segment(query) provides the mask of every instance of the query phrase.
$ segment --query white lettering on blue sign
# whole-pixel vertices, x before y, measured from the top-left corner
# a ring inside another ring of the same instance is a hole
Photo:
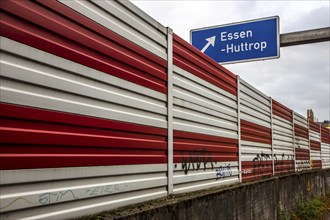
[[[263,41],[262,42],[246,43],[248,42],[238,44],[230,43],[225,44],[225,48],[220,49],[222,52],[231,53],[236,53],[254,50],[258,50],[262,51],[267,48],[267,42]],[[236,40],[253,37],[253,33],[250,29],[246,31],[236,32],[233,33],[229,32],[221,32],[220,37],[221,42]]]
[[[234,39],[236,40],[242,38],[240,39],[247,38],[253,37],[252,36],[252,31],[250,30],[246,30],[248,31],[235,32],[233,33],[221,32],[221,41],[227,41],[227,40],[229,41]]]
[[[266,59],[277,58],[279,57],[279,36],[278,25],[279,17],[275,16],[269,18],[265,18],[226,25],[212,27],[193,30],[191,32],[191,41],[192,45],[219,63],[223,64],[227,63]]]
[[[230,44],[226,44],[226,48],[225,49],[221,49],[222,52],[231,53],[236,53],[241,52],[254,50],[258,50],[263,51],[266,47],[267,49],[267,42],[264,41],[262,42],[247,43],[247,42],[236,45],[232,43]]]

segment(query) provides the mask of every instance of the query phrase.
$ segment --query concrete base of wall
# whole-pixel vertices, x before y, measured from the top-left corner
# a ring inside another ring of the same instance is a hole
[[[189,220],[198,219],[236,219],[249,220],[262,219],[277,219],[280,212],[291,212],[296,202],[301,198],[310,199],[316,197],[325,197],[326,193],[330,191],[330,169],[325,170],[300,173],[288,176],[276,177],[258,182],[241,184],[221,189],[212,189],[191,194],[187,194],[141,204],[110,212],[103,215],[105,219],[125,219],[129,220],[156,219],[176,219],[181,220],[185,219]]]

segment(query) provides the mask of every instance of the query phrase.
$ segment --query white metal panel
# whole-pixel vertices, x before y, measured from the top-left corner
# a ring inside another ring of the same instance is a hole
[[[321,153],[322,165],[322,169],[326,168],[330,168],[330,144],[321,143]]]
[[[46,206],[37,209],[29,209],[18,211],[11,213],[3,215],[7,220],[14,219],[52,219],[56,220],[61,219],[70,219],[81,216],[88,215],[92,213],[98,213],[107,210],[111,210],[116,208],[120,206],[125,206],[130,204],[139,203],[155,199],[166,196],[166,192],[164,187],[161,192],[158,188],[151,188],[146,190],[136,191],[131,193],[125,197],[121,194],[114,195],[110,197],[106,196],[94,198],[83,200],[78,200],[70,203],[70,206],[66,203],[56,205]]]
[[[237,139],[237,107],[236,96],[233,95],[185,71],[178,67],[174,66],[173,84],[174,108],[173,106],[174,125],[174,129],[199,133],[224,137],[234,138]]]
[[[86,1],[74,0],[72,1],[60,0],[60,2],[77,11],[87,17],[107,28],[124,37],[140,46],[161,57],[166,60],[167,58],[167,32],[166,28],[150,17],[144,12],[129,1],[114,1],[110,0],[100,1]]]
[[[241,113],[241,119],[260,125],[269,128],[271,127],[271,105],[269,97],[263,94],[255,88],[243,80],[240,80],[240,97]]]
[[[319,132],[315,132],[315,131],[311,129],[310,128],[309,133],[310,140],[312,140],[320,142],[321,140],[321,136]]]
[[[321,152],[319,151],[314,150],[310,150],[310,156],[312,161],[315,160],[319,160],[320,162],[321,158]]]
[[[166,164],[130,165],[103,167],[84,167],[43,169],[17,170],[0,171],[1,180],[1,185],[0,205],[3,216],[7,219],[17,219],[23,217],[27,218],[40,219],[48,218],[57,219],[84,215],[81,212],[82,208],[95,207],[95,210],[90,209],[83,213],[88,214],[110,209],[134,203],[162,197],[167,195],[166,189],[167,183],[167,178],[166,174],[167,168]],[[70,205],[66,204],[70,201]]]
[[[303,128],[308,128],[308,124],[307,119],[303,116],[295,112],[294,113],[294,123],[298,124],[299,125],[305,127]]]
[[[273,142],[274,154],[276,155],[280,155],[284,154],[288,156],[293,156],[294,154],[293,132],[292,121],[288,121],[282,118],[275,115],[273,115]]]
[[[1,38],[1,49],[5,51],[1,55],[1,75],[2,79],[1,88],[1,100],[5,102],[73,113],[142,124],[166,128],[167,126],[167,117],[166,97],[165,95],[155,91],[95,70],[22,44],[5,38]]]
[[[307,133],[311,133],[310,132],[308,124],[307,119],[301,115],[295,112],[294,113],[293,117],[294,119],[294,123],[303,127],[304,128],[308,129],[309,132]],[[305,138],[295,135],[295,146],[304,149],[309,149],[309,135],[308,138]]]
[[[261,153],[269,155],[272,155],[271,146],[270,144],[260,143],[248,141],[241,140],[241,150],[242,156],[241,154],[242,160],[243,161],[248,162],[253,161],[257,154],[261,154]]]
[[[303,138],[295,136],[297,137],[295,137],[295,141],[296,147],[298,147],[304,149],[309,149],[309,141]]]

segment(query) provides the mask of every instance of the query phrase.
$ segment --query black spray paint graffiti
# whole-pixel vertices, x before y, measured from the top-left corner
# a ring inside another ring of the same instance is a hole
[[[300,142],[300,138],[297,136],[296,135],[294,139],[294,144],[299,148],[300,148],[300,144],[299,146]]]
[[[284,169],[285,165],[285,161],[292,161],[294,160],[294,156],[292,155],[285,155],[284,153],[281,155],[274,155],[274,165],[276,169],[277,167],[276,171],[279,172],[283,173],[285,171]],[[293,163],[289,163],[287,169],[286,169],[288,173],[294,171],[294,165]]]
[[[226,165],[226,164],[223,166],[219,166],[218,170],[217,168],[216,171],[216,180],[230,176],[232,176],[231,164]]]
[[[207,151],[205,147],[204,146],[201,150],[197,150],[196,148],[188,154],[190,155],[188,156],[184,154],[186,153],[182,152],[182,168],[187,175],[190,170],[199,170],[203,168],[205,172],[208,166],[209,166],[212,170],[214,166],[212,160],[211,153]]]
[[[261,154],[257,154],[255,158],[253,160],[253,167],[254,175],[256,176],[258,174],[265,173],[269,173],[272,169],[272,165],[267,161],[271,161],[271,156],[268,154],[264,154],[266,153],[261,152]],[[266,177],[265,178],[269,176],[268,174],[264,176]]]
[[[306,160],[304,161],[296,161],[296,170],[299,171],[306,171],[310,170],[310,165],[311,167],[310,161]]]
[[[269,162],[274,159],[274,166],[279,168],[275,171],[279,171],[282,173],[284,170],[285,161],[293,161],[295,156],[291,155],[286,155],[283,153],[282,155],[278,155],[274,154],[274,157],[272,155],[261,152],[261,154],[257,154],[255,158],[253,160],[253,170],[254,176],[262,174],[267,174],[262,176],[262,178],[267,178],[272,175],[272,164]],[[293,165],[290,165],[287,170],[288,172],[293,171],[294,168]]]

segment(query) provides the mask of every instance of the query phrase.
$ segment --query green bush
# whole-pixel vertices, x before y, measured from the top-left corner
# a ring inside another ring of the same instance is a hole
[[[301,199],[296,205],[292,213],[288,214],[286,213],[282,213],[279,215],[279,219],[282,220],[321,220],[328,211],[329,213],[330,198],[330,194],[328,194],[326,199],[315,198],[311,200]]]
[[[314,220],[321,219],[321,218],[325,213],[326,209],[325,208],[325,204],[323,200],[316,198],[315,199],[308,201],[306,200],[302,200],[297,203],[296,207],[292,216],[292,219],[295,220]]]

